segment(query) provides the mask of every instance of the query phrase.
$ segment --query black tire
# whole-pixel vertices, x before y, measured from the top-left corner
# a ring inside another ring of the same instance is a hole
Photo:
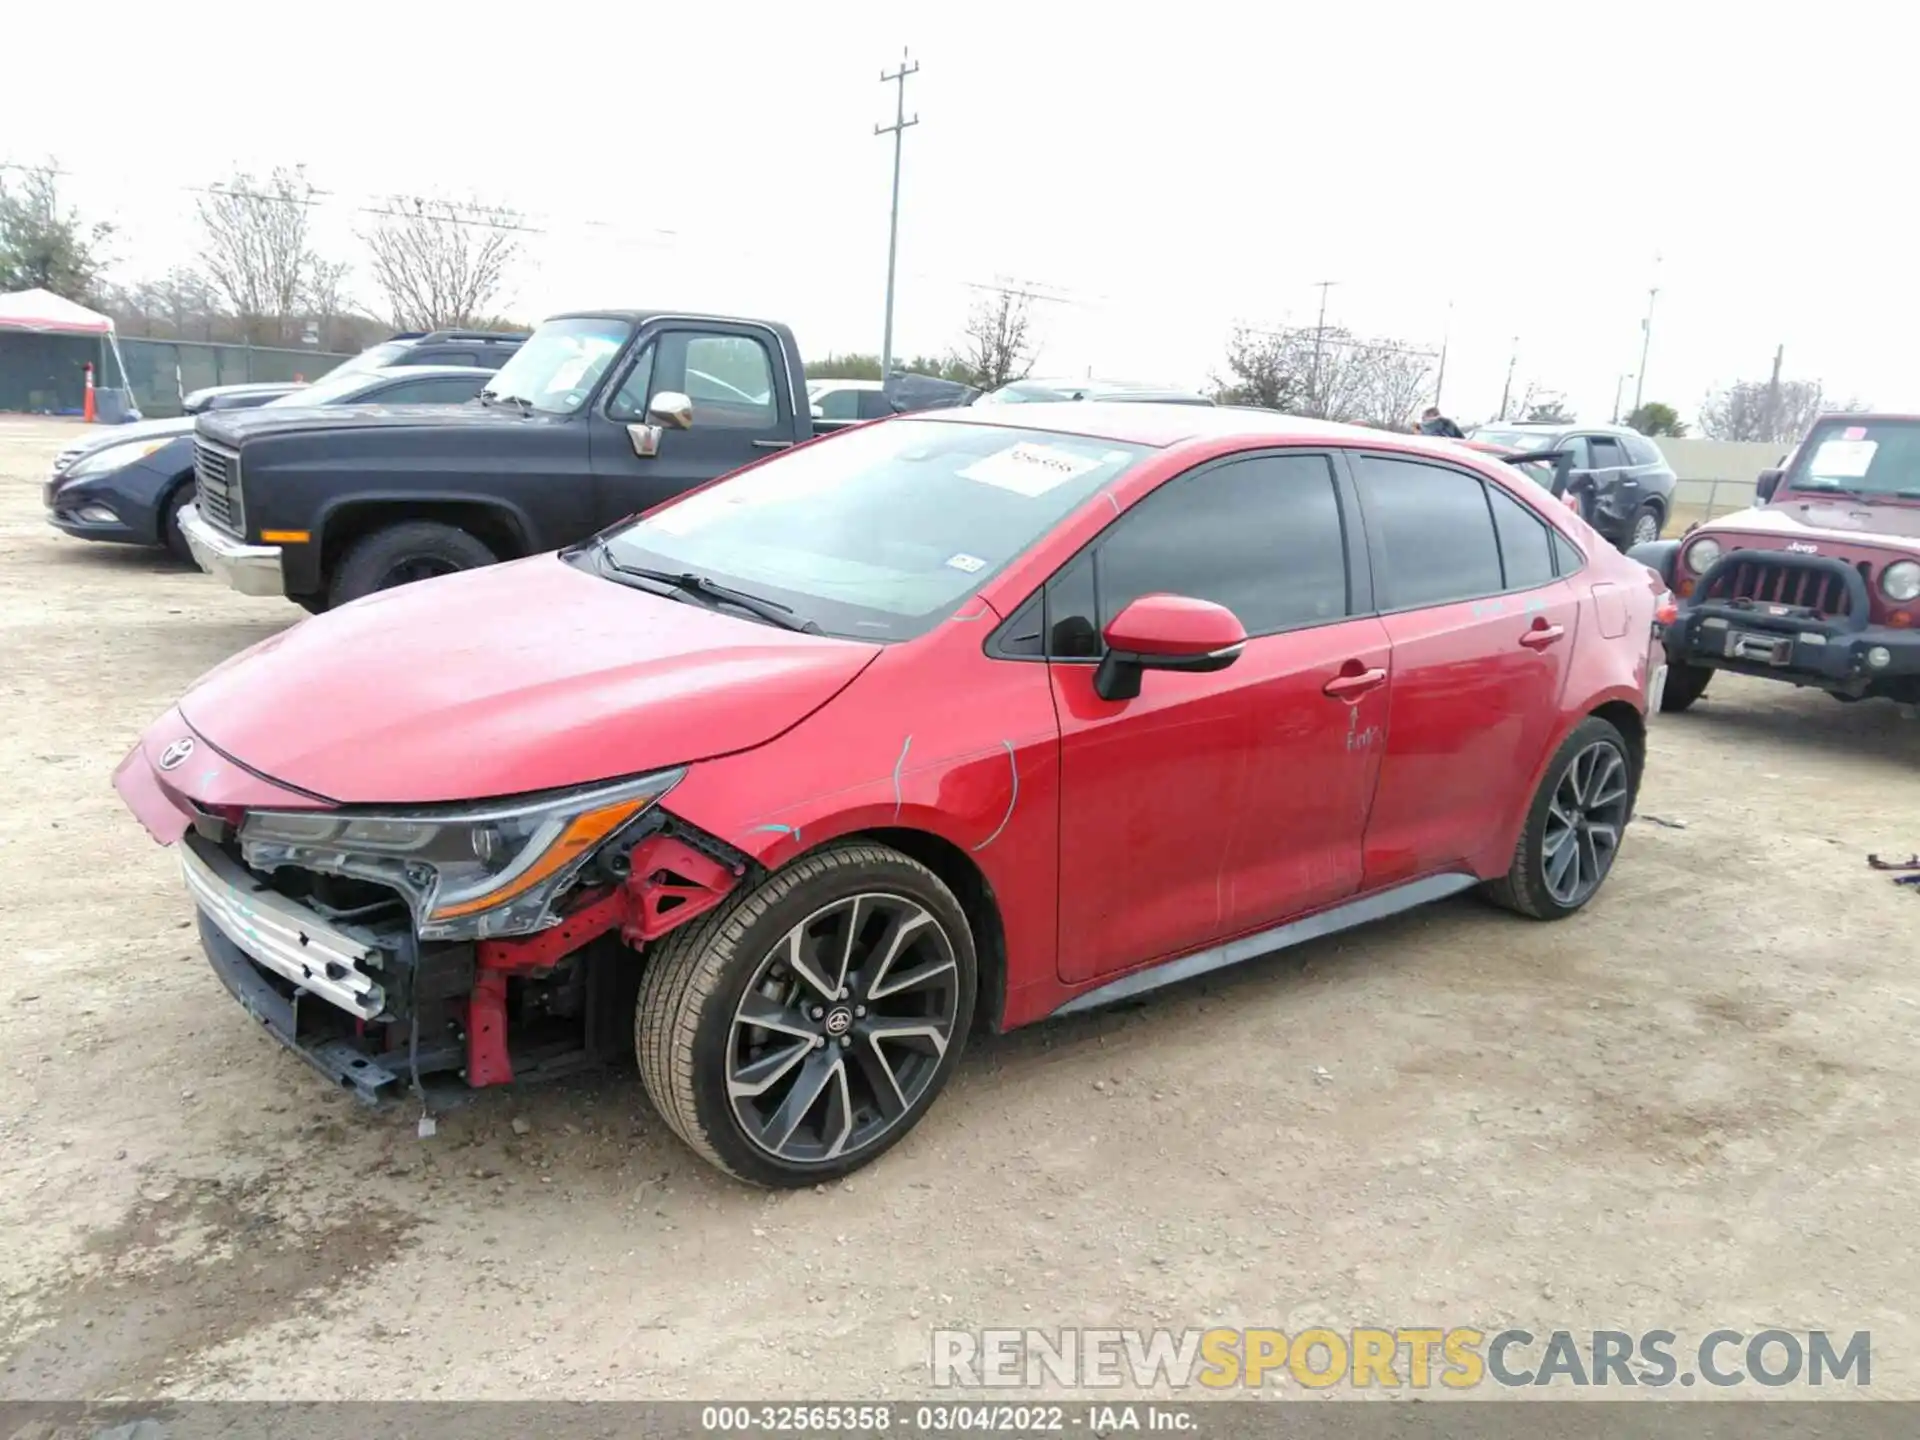
[[[287,597],[312,615],[324,614],[329,607],[327,597],[323,595],[297,595]]]
[[[491,565],[499,558],[486,544],[464,529],[433,521],[407,521],[376,531],[355,542],[335,568],[329,584],[327,603],[330,608],[418,579]]]
[[[1638,784],[1631,751],[1619,730],[1606,720],[1591,715],[1579,724],[1553,756],[1529,810],[1508,874],[1481,887],[1486,897],[1504,908],[1537,920],[1560,920],[1582,909],[1601,888],[1619,850]],[[1586,866],[1592,858],[1597,873],[1588,886],[1583,881],[1569,893],[1560,889],[1553,869],[1565,846],[1573,846],[1573,866]],[[1610,845],[1601,846],[1595,836],[1556,821],[1564,818],[1568,809],[1603,816],[1614,832]],[[1580,787],[1580,768],[1585,767],[1596,801],[1590,813],[1582,806],[1561,806],[1571,776],[1576,792]],[[1597,751],[1609,757],[1603,762],[1592,762]]]
[[[832,1179],[870,1163],[908,1133],[937,1098],[963,1053],[976,999],[977,961],[966,915],[948,887],[924,865],[885,846],[850,841],[807,855],[734,900],[670,935],[647,960],[634,1013],[635,1048],[646,1093],[672,1130],[702,1157],[740,1180],[771,1188],[793,1188]],[[830,1011],[812,1005],[818,1035],[782,1028],[756,1030],[738,1014],[750,997],[791,1019],[806,1020],[814,992],[782,965],[788,939],[829,914],[851,905],[845,956],[853,957],[862,934],[860,905],[890,900],[935,922],[933,931],[914,919],[911,939],[896,943],[900,955],[936,957],[905,972],[942,987],[947,1033],[934,1051],[884,1021],[925,1017],[878,1014],[881,999],[892,1008],[913,998],[868,988],[901,975],[876,957],[878,939],[860,960],[842,961],[841,990]],[[815,1144],[805,1122],[818,1112],[817,1136],[824,1143],[833,1106],[828,1077],[810,1090],[824,1099],[795,1107],[794,1100],[816,1067],[836,1067],[846,1124],[838,1134],[843,1150]],[[776,1116],[797,1110],[795,1129],[769,1149],[770,1122],[755,1140],[738,1110],[776,1102]],[[897,1114],[860,1100],[879,1093],[868,1083],[881,1072],[892,1082]],[[771,1076],[753,1096],[734,1096],[729,1082],[756,1068]],[[778,1154],[796,1134],[820,1155]],[[852,1020],[854,1003],[863,997],[876,1005],[870,1018]],[[900,1065],[888,1059],[881,1040],[911,1050]],[[789,982],[792,999],[771,999],[769,991]],[[942,980],[941,955],[951,956],[951,982]],[[785,1055],[785,1069],[770,1068]]]
[[[1668,673],[1660,704],[1661,713],[1680,713],[1691,707],[1705,691],[1714,672],[1710,667],[1682,663],[1669,663]]]
[[[1642,503],[1636,510],[1628,525],[1625,546],[1629,547],[1652,543],[1658,540],[1664,525],[1664,517],[1658,504],[1650,500]],[[1650,533],[1641,534],[1642,529],[1650,525]]]
[[[195,500],[197,492],[193,480],[189,478],[178,485],[164,498],[161,514],[161,536],[164,547],[175,560],[189,566],[196,564],[180,526],[180,511]]]

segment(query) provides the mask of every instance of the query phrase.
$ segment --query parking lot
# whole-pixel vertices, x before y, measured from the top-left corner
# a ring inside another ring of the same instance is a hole
[[[1920,850],[1920,720],[1723,675],[1692,713],[1656,721],[1641,814],[1607,888],[1589,910],[1560,926],[1535,925],[1464,899],[1175,989],[1144,1004],[979,1042],[929,1119],[875,1167],[833,1188],[773,1196],[732,1184],[673,1141],[629,1072],[479,1094],[419,1137],[416,1110],[363,1111],[258,1033],[201,960],[175,864],[121,807],[108,775],[134,738],[200,671],[300,617],[146,554],[66,540],[41,519],[39,485],[71,425],[0,418],[0,770],[10,781],[0,837],[0,1395],[22,1398],[165,1394],[260,1397],[810,1397],[924,1394],[931,1327],[1098,1325],[1403,1326],[1871,1330],[1875,1398],[1920,1397],[1920,1264],[1906,1231],[1920,1172],[1912,1131],[1920,1106],[1920,897],[1867,868],[1866,854]]]

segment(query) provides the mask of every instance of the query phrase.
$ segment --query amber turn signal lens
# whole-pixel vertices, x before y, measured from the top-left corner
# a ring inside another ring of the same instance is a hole
[[[1913,617],[1909,611],[1900,610],[1889,613],[1888,624],[1893,627],[1902,628],[1912,625]]]

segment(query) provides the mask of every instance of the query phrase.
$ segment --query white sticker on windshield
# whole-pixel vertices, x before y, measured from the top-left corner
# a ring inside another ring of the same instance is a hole
[[[1022,442],[983,458],[959,472],[962,477],[1029,497],[1036,497],[1100,467],[1102,460],[1040,443]]]
[[[988,564],[984,559],[968,554],[960,553],[952,556],[945,562],[946,566],[969,574],[978,572]]]
[[[1877,442],[1866,440],[1829,440],[1821,444],[1809,465],[1809,474],[1815,478],[1856,479],[1866,477],[1877,450]]]

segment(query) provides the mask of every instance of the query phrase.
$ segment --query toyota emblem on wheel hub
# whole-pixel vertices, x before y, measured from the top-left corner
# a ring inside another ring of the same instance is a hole
[[[833,1008],[824,1021],[827,1034],[836,1037],[844,1035],[851,1027],[854,1018],[852,1012],[844,1006]]]
[[[183,763],[192,753],[195,747],[195,741],[190,737],[184,737],[169,744],[163,751],[158,761],[158,769],[162,771],[171,771]]]

